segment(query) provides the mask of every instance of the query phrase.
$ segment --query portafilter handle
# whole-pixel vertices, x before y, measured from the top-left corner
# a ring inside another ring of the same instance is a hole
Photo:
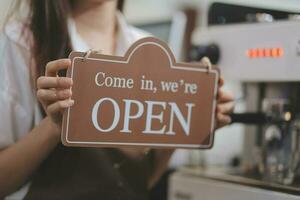
[[[240,123],[247,124],[262,125],[268,123],[280,123],[284,121],[285,120],[280,120],[261,112],[249,112],[245,113],[234,113],[230,115],[232,122],[230,123]]]

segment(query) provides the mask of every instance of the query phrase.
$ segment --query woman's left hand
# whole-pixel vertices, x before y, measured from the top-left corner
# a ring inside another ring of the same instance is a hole
[[[224,89],[222,88],[224,84],[224,79],[221,77],[219,81],[219,85],[217,99],[216,118],[217,122],[216,125],[216,129],[220,128],[230,123],[231,123],[231,119],[230,114],[233,112],[234,108],[234,98],[232,94],[228,92],[224,91]]]

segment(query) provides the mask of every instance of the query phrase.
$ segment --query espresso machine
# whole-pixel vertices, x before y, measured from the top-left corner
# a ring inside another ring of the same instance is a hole
[[[244,112],[236,112],[232,114],[232,124],[241,123],[245,128],[243,148],[240,159],[236,167],[214,170],[209,167],[195,168],[188,167],[173,175],[169,191],[171,200],[194,199],[300,199],[300,19],[300,15],[295,12],[268,9],[260,7],[236,5],[218,2],[210,5],[207,22],[209,26],[198,30],[193,39],[194,45],[189,54],[190,61],[196,61],[205,56],[209,57],[213,63],[219,66],[224,78],[242,86],[242,96],[237,98],[236,101],[244,101],[245,107]],[[300,12],[300,1],[298,9]]]

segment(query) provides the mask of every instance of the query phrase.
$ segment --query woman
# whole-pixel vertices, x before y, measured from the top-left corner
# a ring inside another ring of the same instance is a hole
[[[0,198],[7,196],[12,193],[11,199],[135,199],[147,199],[147,191],[158,179],[166,167],[173,150],[153,150],[149,152],[142,149],[105,149],[83,148],[65,148],[60,143],[60,135],[62,112],[67,108],[73,105],[71,86],[73,81],[68,78],[55,76],[60,72],[70,67],[70,60],[66,59],[71,50],[84,51],[90,49],[101,49],[104,54],[123,55],[127,49],[132,43],[146,35],[145,33],[128,25],[119,11],[124,1],[110,0],[62,0],[58,1],[48,0],[30,0],[28,17],[20,22],[14,21],[7,23],[0,37],[1,58],[0,65],[0,108],[2,116],[0,124]],[[231,95],[225,93],[220,87],[218,97],[217,129],[231,122],[229,115],[233,108]],[[43,109],[38,108],[41,103]],[[221,86],[224,80],[220,80]]]

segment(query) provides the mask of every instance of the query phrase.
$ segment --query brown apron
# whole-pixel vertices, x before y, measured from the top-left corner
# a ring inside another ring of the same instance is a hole
[[[125,200],[141,200],[148,199],[147,181],[153,169],[153,152],[140,159],[131,159],[119,150],[115,149],[79,148],[72,148],[59,145],[43,164],[33,177],[31,186],[24,200],[80,200],[84,199],[93,200],[116,200],[120,199]]]

